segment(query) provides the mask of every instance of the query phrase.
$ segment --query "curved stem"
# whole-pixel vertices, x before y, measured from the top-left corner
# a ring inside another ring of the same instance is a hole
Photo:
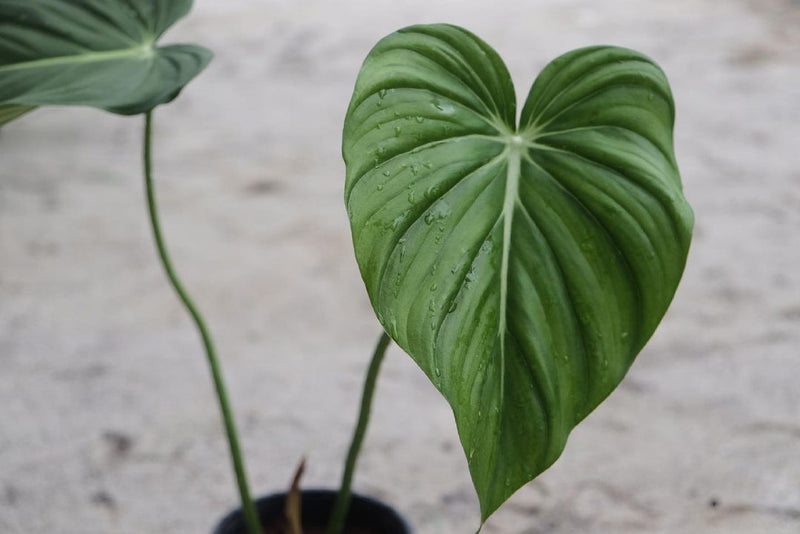
[[[152,111],[146,113],[144,135],[144,174],[148,209],[151,226],[159,257],[170,283],[193,320],[202,340],[213,380],[230,449],[231,458],[240,495],[244,518],[249,534],[262,534],[262,529],[254,505],[250,497],[243,458],[240,447],[237,432],[224,381],[211,336],[203,318],[176,273],[167,250],[160,225],[152,176]]]
[[[373,354],[367,373],[362,394],[359,416],[346,460],[344,472],[340,489],[336,499],[326,534],[340,534],[344,526],[351,499],[351,484],[358,457],[368,424],[377,377],[388,346],[391,340],[384,331],[379,339]]]

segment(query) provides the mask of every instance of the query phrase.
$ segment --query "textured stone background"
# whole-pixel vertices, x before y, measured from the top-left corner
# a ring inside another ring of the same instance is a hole
[[[505,57],[522,95],[544,63],[571,48],[600,42],[635,47],[659,61],[671,79],[679,112],[675,139],[687,194],[697,213],[696,233],[683,284],[666,319],[617,392],[575,431],[560,461],[501,509],[484,528],[485,534],[794,534],[800,531],[800,88],[800,4],[792,0],[556,1],[304,1],[198,0],[195,11],[167,39],[197,41],[217,51],[213,64],[176,102],[157,112],[157,171],[166,230],[179,269],[209,317],[227,371],[256,493],[284,488],[300,454],[309,455],[307,486],[335,485],[355,414],[362,375],[378,330],[354,263],[342,201],[343,167],[339,153],[341,123],[360,62],[375,41],[401,25],[449,21],[472,28]],[[205,533],[236,501],[224,440],[197,336],[164,281],[147,229],[139,167],[141,120],[78,109],[40,110],[4,129],[0,142],[0,533]],[[479,513],[449,409],[409,358],[394,350],[381,377],[374,417],[355,486],[396,504],[422,534],[474,533]]]

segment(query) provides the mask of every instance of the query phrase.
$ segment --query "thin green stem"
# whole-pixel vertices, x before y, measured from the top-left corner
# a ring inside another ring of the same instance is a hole
[[[249,492],[244,462],[239,443],[235,422],[229,401],[221,369],[210,333],[203,318],[177,275],[167,251],[159,220],[152,174],[152,112],[147,112],[145,118],[144,141],[144,174],[148,209],[151,226],[159,257],[170,283],[193,320],[202,340],[213,380],[230,449],[230,453],[241,500],[244,518],[249,534],[261,534],[262,530],[259,519]]]
[[[372,401],[379,371],[388,346],[391,340],[384,331],[379,339],[373,354],[367,373],[362,394],[359,416],[346,461],[340,489],[336,499],[326,534],[340,534],[344,526],[351,499],[351,485],[358,457],[368,424],[370,415]]]

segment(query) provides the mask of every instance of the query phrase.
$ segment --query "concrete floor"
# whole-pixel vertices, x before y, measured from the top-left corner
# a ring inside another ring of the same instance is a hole
[[[468,27],[495,47],[506,60],[522,95],[547,61],[572,48],[600,42],[634,47],[657,59],[671,79],[678,109],[676,144],[687,196],[696,211],[696,233],[684,279],[669,314],[619,389],[573,433],[562,459],[516,495],[485,525],[484,534],[795,534],[800,531],[800,76],[800,4],[790,0],[682,0],[530,1],[366,2],[199,0],[193,12],[166,40],[200,42],[216,52],[212,65],[175,102],[156,112],[156,166],[167,235],[179,270],[210,320],[227,372],[255,490],[259,495],[286,487],[299,456],[309,456],[306,486],[335,486],[355,415],[363,372],[379,329],[356,269],[342,199],[344,169],[339,153],[342,119],[361,60],[380,37],[408,23],[448,21]],[[141,120],[79,109],[39,110],[2,130],[0,154],[0,533],[122,534],[207,532],[237,502],[218,415],[197,337],[157,265],[146,221],[139,165]],[[357,490],[384,498],[405,513],[420,534],[473,533],[478,525],[478,507],[448,407],[407,356],[393,349],[381,376],[374,415],[356,482]]]

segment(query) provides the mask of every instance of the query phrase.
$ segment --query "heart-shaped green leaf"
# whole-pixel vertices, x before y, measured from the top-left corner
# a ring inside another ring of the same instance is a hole
[[[17,106],[0,113],[0,124],[20,115],[24,107],[47,105],[83,105],[96,107],[122,114],[136,114],[145,112],[176,97],[180,90],[208,64],[212,54],[206,49],[192,45],[154,46],[157,39],[177,20],[189,12],[192,0],[0,0],[0,103]]]
[[[343,153],[347,169],[345,195],[357,260],[375,312],[389,334],[419,365],[451,404],[485,519],[517,489],[551,465],[561,453],[570,431],[616,387],[665,313],[682,274],[690,242],[693,217],[684,197],[672,145],[674,110],[669,84],[659,66],[633,50],[604,46],[571,51],[550,63],[535,81],[516,127],[514,89],[503,60],[485,43],[464,29],[446,25],[408,27],[385,38],[369,53],[360,72],[344,126]]]

